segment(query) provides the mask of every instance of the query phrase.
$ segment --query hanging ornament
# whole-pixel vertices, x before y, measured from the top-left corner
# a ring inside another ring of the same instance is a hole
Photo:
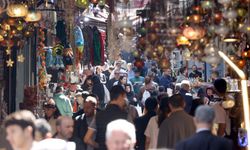
[[[219,3],[225,6],[228,6],[230,4],[232,0],[218,0]]]
[[[245,58],[249,57],[248,56],[248,51],[243,51],[242,53],[242,57]]]
[[[199,5],[195,6],[193,6],[193,10],[197,12],[195,13],[201,13],[202,11],[202,7]]]
[[[240,68],[243,68],[245,66],[246,62],[244,59],[242,59],[237,62],[239,63],[237,63]]]
[[[243,8],[238,8],[237,10],[237,14],[239,17],[243,17],[246,16],[247,12],[247,10]]]
[[[201,4],[202,8],[206,9],[210,9],[213,8],[213,2],[209,0],[204,0],[204,2],[203,0]]]
[[[0,42],[4,41],[4,38],[1,34],[0,37]]]
[[[176,41],[178,45],[190,45],[191,44],[188,39],[189,38],[184,37],[186,36],[181,35],[177,37]]]
[[[22,63],[22,61],[23,63],[25,59],[23,55],[22,54],[17,57],[17,61]]]
[[[105,5],[105,0],[100,0],[98,4],[98,5],[100,9],[104,9]]]
[[[91,0],[91,3],[95,4],[93,5],[96,6],[98,4],[99,0]]]
[[[176,27],[170,27],[167,32],[170,37],[175,37],[179,35],[180,31],[180,29]]]
[[[8,8],[7,7],[7,12],[8,16],[13,17],[25,17],[28,13],[28,7],[25,5],[21,3],[17,3],[13,4],[10,4]]]
[[[14,61],[11,60],[13,59],[10,59],[6,61],[7,65],[7,67],[13,67]]]
[[[189,21],[193,23],[200,23],[202,20],[202,16],[198,14],[193,14],[192,16],[191,14]]]
[[[218,49],[213,42],[211,42],[205,47],[204,52],[205,54],[209,54],[218,52]]]
[[[12,49],[8,48],[4,51],[6,51],[6,55],[10,55],[11,54],[11,50]]]
[[[42,13],[40,11],[30,10],[24,19],[26,22],[36,22],[40,21],[42,17]]]
[[[76,6],[80,8],[84,8],[84,9],[88,7],[89,5],[89,0],[76,0]]]
[[[191,40],[197,40],[203,38],[205,35],[205,30],[203,28],[199,27],[186,27],[183,31],[183,35],[187,38]]]
[[[237,15],[237,11],[231,8],[227,11],[223,12],[223,17],[227,19],[232,20],[236,18],[238,14]]]
[[[221,12],[216,12],[214,15],[214,21],[217,23],[221,22],[221,21],[223,18],[223,16]]]
[[[229,30],[229,29],[225,24],[224,22],[220,22],[222,23],[218,26],[217,27],[215,31],[215,33],[221,36],[226,36],[228,34]]]

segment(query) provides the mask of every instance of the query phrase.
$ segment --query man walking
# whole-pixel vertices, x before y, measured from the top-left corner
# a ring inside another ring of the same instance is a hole
[[[195,113],[195,116],[194,121],[197,129],[195,135],[181,142],[176,146],[176,150],[203,150],[201,149],[208,150],[232,150],[233,148],[232,142],[229,140],[221,137],[215,136],[211,133],[211,129],[215,118],[215,112],[213,108],[209,106],[201,106],[199,107],[198,107]]]
[[[171,96],[169,100],[169,105],[171,112],[170,116],[164,120],[159,129],[158,142],[157,147],[160,148],[164,148],[173,149],[178,142],[187,138],[191,136],[195,133],[195,127],[194,122],[192,117],[184,111],[185,102],[183,97],[179,94],[174,94],[176,95]]]

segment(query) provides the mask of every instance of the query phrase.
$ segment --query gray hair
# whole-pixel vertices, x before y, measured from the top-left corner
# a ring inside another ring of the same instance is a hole
[[[198,122],[205,123],[209,123],[209,124],[213,123],[215,116],[215,112],[213,108],[207,105],[202,105],[204,106],[200,106],[196,109],[195,113],[195,117]]]
[[[113,121],[108,124],[107,126],[106,135],[106,139],[110,139],[109,138],[111,135],[113,131],[120,131],[127,134],[130,137],[131,141],[135,143],[136,141],[135,128],[133,124],[123,119],[119,119],[114,121]]]
[[[44,119],[37,119],[35,122],[36,132],[37,130],[40,134],[41,132],[42,137],[45,138],[47,133],[51,133],[51,129],[52,131],[50,124]]]

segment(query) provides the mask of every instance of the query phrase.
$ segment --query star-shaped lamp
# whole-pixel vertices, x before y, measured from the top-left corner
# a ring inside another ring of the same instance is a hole
[[[18,62],[24,62],[25,59],[23,55],[22,54],[18,56],[17,59]]]
[[[11,54],[11,49],[6,49],[6,54],[9,55]]]
[[[13,67],[14,61],[13,61],[10,59],[6,61],[7,65],[7,67]]]

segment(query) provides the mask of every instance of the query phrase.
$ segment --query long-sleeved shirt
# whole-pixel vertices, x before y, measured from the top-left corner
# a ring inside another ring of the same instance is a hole
[[[54,95],[54,99],[56,103],[56,105],[61,115],[65,116],[69,116],[72,117],[73,115],[73,111],[71,103],[68,97],[67,97],[62,93],[58,93]]]

